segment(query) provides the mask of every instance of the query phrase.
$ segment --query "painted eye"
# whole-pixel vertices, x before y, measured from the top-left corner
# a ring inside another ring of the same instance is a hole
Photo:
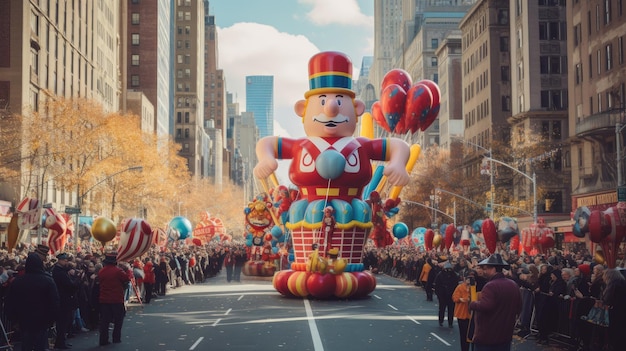
[[[338,99],[337,102],[338,106],[341,106],[342,102],[342,100]]]
[[[324,106],[326,102],[326,100],[324,99],[321,100],[321,105]]]

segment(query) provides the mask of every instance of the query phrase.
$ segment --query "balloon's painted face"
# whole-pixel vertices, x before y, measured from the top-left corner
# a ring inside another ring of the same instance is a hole
[[[332,94],[326,94],[312,95],[307,100],[303,118],[304,128],[307,136],[328,137],[339,137],[352,136],[356,128],[357,112],[352,98],[346,95]]]

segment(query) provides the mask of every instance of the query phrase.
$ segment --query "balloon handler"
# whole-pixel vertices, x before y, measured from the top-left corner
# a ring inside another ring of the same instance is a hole
[[[368,272],[363,272],[362,251],[372,225],[372,214],[370,205],[362,199],[363,188],[368,185],[372,177],[372,161],[386,161],[383,173],[388,183],[394,186],[405,186],[410,179],[406,167],[411,152],[407,143],[397,138],[373,139],[354,136],[359,116],[365,112],[365,103],[355,98],[355,93],[352,89],[352,63],[345,54],[337,52],[323,52],[313,56],[308,64],[310,90],[304,94],[305,99],[295,102],[295,112],[301,118],[307,137],[295,139],[275,136],[264,137],[257,143],[256,150],[258,161],[253,174],[259,179],[264,180],[272,175],[277,168],[279,159],[291,159],[289,171],[291,182],[299,188],[301,199],[293,202],[289,209],[288,222],[284,224],[292,233],[294,252],[294,262],[291,270],[278,272],[274,277],[274,287],[283,295],[304,297],[310,295],[321,298],[334,296],[342,298],[368,295],[376,287],[375,278]],[[332,249],[338,249],[338,258],[347,262],[344,271],[333,275],[319,269],[325,266],[316,264]],[[325,209],[330,206],[334,217],[330,230],[325,223]]]

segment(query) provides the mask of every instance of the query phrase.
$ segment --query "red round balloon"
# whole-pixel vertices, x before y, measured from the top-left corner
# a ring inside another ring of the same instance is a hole
[[[454,237],[458,232],[454,225],[449,225],[446,227],[444,241],[445,249],[450,249],[454,241]]]
[[[441,98],[440,90],[437,84],[431,80],[425,79],[420,81],[417,83],[426,85],[429,89],[432,95],[432,100],[430,108],[428,112],[420,122],[420,130],[425,131],[433,122],[437,117],[439,112],[440,106],[440,96]]]
[[[395,68],[391,70],[386,73],[384,77],[381,85],[382,87],[381,91],[385,89],[388,86],[392,84],[396,84],[402,87],[406,92],[410,88],[412,84],[412,80],[409,73],[402,69]]]
[[[372,273],[368,271],[364,271],[360,272],[355,272],[353,273],[356,278],[357,282],[357,288],[352,297],[357,298],[365,297],[375,290],[377,284],[376,279]]]
[[[391,130],[383,113],[380,101],[377,101],[373,103],[372,107],[372,111],[371,113],[374,120],[378,125],[388,132],[392,131]]]
[[[395,84],[391,84],[384,88],[382,93],[380,102],[382,111],[390,130],[395,131],[396,127],[404,117],[405,107],[407,98],[406,91],[399,85]]]
[[[412,86],[407,93],[407,101],[405,107],[405,122],[407,129],[414,133],[420,129],[420,122],[423,117],[428,114],[432,101],[432,94],[430,90],[426,85],[418,83]]]
[[[285,296],[291,297],[295,296],[288,290],[288,280],[290,276],[295,272],[291,270],[283,270],[277,272],[273,277],[272,283],[274,288],[281,294]]]
[[[329,273],[323,274],[316,272],[307,277],[307,289],[310,295],[316,298],[324,299],[330,297],[334,294],[336,287],[336,280],[334,275]]]

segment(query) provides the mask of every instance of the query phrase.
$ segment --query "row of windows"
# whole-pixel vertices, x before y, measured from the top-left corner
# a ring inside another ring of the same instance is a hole
[[[184,134],[183,133],[183,131],[181,128],[177,128],[176,131],[176,139],[180,139],[183,138],[183,134],[185,139],[188,139],[190,136],[190,132],[189,128],[185,128],[184,130]]]
[[[595,70],[599,76],[603,71],[606,72],[613,70],[615,64],[614,59],[614,54],[613,43],[607,43],[603,49],[596,50],[596,55]],[[625,61],[624,56],[624,36],[622,36],[617,38],[617,64],[623,65]],[[583,71],[584,69],[582,63],[577,63],[575,66],[575,84],[579,84],[583,82]],[[589,78],[592,79],[594,70],[593,60],[594,55],[590,54],[588,58],[589,72]]]
[[[568,104],[568,89],[559,90],[561,89],[556,89],[554,90],[541,90],[541,107],[550,110],[567,110]]]
[[[596,5],[595,18],[595,27],[596,33],[600,31],[602,22],[606,26],[610,25],[613,19],[613,1],[609,0],[605,0],[604,3],[603,9],[600,8],[600,5]],[[573,41],[575,47],[582,41],[582,27],[581,23],[574,25],[573,30],[574,39]],[[588,38],[592,35],[592,11],[587,11],[587,32]],[[616,5],[618,18],[623,16],[623,0],[617,0]]]
[[[468,128],[472,126],[476,123],[485,118],[489,117],[489,99],[486,99],[469,112],[465,114],[464,118],[465,124],[465,128]]]
[[[472,53],[464,63],[464,75],[466,75],[472,70],[481,62],[488,57],[489,52],[486,40],[480,47]]]
[[[466,102],[470,100],[477,94],[484,89],[489,85],[489,78],[488,71],[486,70],[476,78],[476,80],[468,84],[464,89],[464,101]]]
[[[615,109],[616,108],[623,108],[623,106],[620,106],[621,102],[626,96],[626,84],[622,83],[620,87],[618,92],[614,91],[617,89],[609,89],[604,92],[598,93],[595,99],[598,108],[594,110],[594,96],[589,96],[590,116],[597,112],[598,113]]]

